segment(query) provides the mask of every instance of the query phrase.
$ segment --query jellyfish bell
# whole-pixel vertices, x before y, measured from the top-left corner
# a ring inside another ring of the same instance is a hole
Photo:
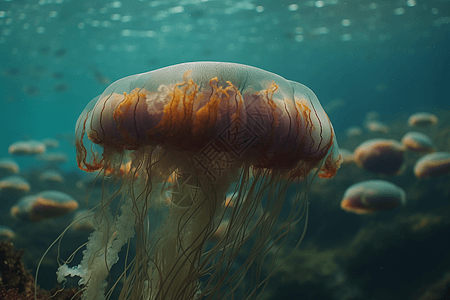
[[[0,192],[4,193],[8,191],[24,193],[30,191],[30,185],[26,179],[20,176],[16,175],[12,175],[1,179],[0,182]]]
[[[122,184],[112,185],[113,191],[105,188],[102,197],[102,204],[94,217],[94,231],[89,238],[81,265],[70,267],[66,263],[57,270],[58,281],[64,281],[66,276],[79,276],[84,287],[83,299],[104,299],[109,271],[119,258],[118,254],[122,247],[134,237],[136,248],[134,260],[124,271],[120,299],[199,299],[224,298],[234,293],[249,267],[259,263],[254,259],[260,254],[267,253],[267,249],[281,247],[293,224],[299,223],[307,210],[306,190],[296,194],[293,204],[293,212],[274,228],[288,189],[297,178],[305,179],[313,170],[319,177],[330,178],[336,173],[341,161],[332,125],[314,93],[302,84],[287,80],[275,74],[252,67],[233,63],[199,62],[182,64],[124,78],[110,85],[105,92],[91,101],[78,119],[76,127],[77,166],[88,172],[103,170],[119,170],[122,164],[131,160],[130,171],[121,176]],[[231,215],[225,231],[210,250],[205,251],[205,245],[218,229],[226,213]],[[232,262],[243,245],[251,248],[244,265],[235,272],[230,272]],[[233,194],[233,207],[226,209],[226,196],[231,190]],[[119,213],[114,215],[109,207],[114,201],[119,202]],[[243,298],[259,291],[256,286],[243,293]]]
[[[357,147],[354,152],[354,157],[356,164],[360,167],[372,172],[380,173],[390,175],[398,174],[401,173],[403,167],[405,147],[400,143],[394,140],[388,139],[371,139],[364,142]]]
[[[12,207],[10,212],[12,216],[25,221],[38,222],[47,219],[62,216],[78,208],[78,202],[67,194],[59,191],[47,190],[34,195],[31,195],[20,198],[18,202]]]
[[[41,182],[54,183],[64,183],[65,181],[63,175],[59,172],[55,170],[46,170],[39,174],[39,179]]]
[[[0,241],[4,239],[10,239],[8,240],[14,239],[16,235],[12,229],[8,227],[0,225]]]
[[[225,68],[219,63],[199,63],[197,64],[183,64],[123,79],[112,84],[100,97],[93,100],[79,119],[77,127],[79,132],[87,130],[86,135],[91,141],[106,148],[135,150],[145,146],[162,144],[186,151],[199,151],[213,138],[219,138],[223,143],[228,144],[222,132],[230,124],[237,127],[245,125],[250,128],[245,132],[251,140],[258,139],[254,146],[243,154],[257,162],[259,167],[284,166],[293,164],[287,157],[280,158],[277,154],[285,152],[294,154],[293,160],[299,160],[294,155],[315,158],[314,165],[321,160],[328,148],[323,146],[323,141],[333,141],[332,130],[324,131],[326,135],[322,137],[322,145],[318,143],[309,147],[302,147],[306,141],[300,122],[295,128],[290,128],[289,116],[300,121],[304,116],[298,115],[311,113],[312,109],[307,106],[307,102],[311,102],[310,106],[320,105],[314,94],[301,84],[284,80],[282,77],[269,73],[258,74],[258,69],[247,68],[247,72],[242,71],[238,66]],[[95,161],[86,161],[86,152],[79,138],[77,144],[80,168],[89,171],[103,167]],[[329,121],[324,111],[322,109],[315,111],[315,116],[308,116],[315,128],[321,127],[321,120]],[[284,95],[297,86],[303,94],[296,95],[295,101],[283,101]],[[267,136],[263,135],[269,119],[279,123],[274,131]],[[242,155],[236,141],[234,145],[226,145],[239,156]],[[319,139],[320,132],[311,131],[311,140]],[[198,76],[198,73],[205,73],[206,68],[211,75]],[[221,79],[229,77],[235,79],[234,83]],[[248,85],[249,76],[256,84]],[[189,78],[190,73],[197,74],[197,78]],[[272,85],[281,78],[284,82]],[[279,94],[277,98],[272,98],[273,93]],[[279,109],[286,106],[286,113]],[[291,141],[284,144],[280,141]],[[245,93],[240,92],[244,87]],[[265,152],[258,152],[264,148]]]
[[[357,126],[352,126],[346,130],[346,133],[347,137],[354,137],[359,136],[363,134],[363,132],[361,128]]]
[[[43,143],[44,143],[47,149],[52,148],[58,148],[60,146],[60,142],[58,140],[50,138],[46,138],[41,141]]]
[[[369,120],[371,121],[367,121],[365,125],[368,130],[372,132],[387,133],[389,132],[390,128],[385,124],[379,121],[375,120]]]
[[[34,140],[31,140],[27,141],[17,141],[10,145],[8,149],[8,152],[13,155],[18,156],[29,156],[41,154],[45,152],[46,148],[45,144],[39,141]]]
[[[44,153],[38,156],[37,155],[38,160],[43,161],[50,165],[58,165],[67,162],[68,159],[66,154],[61,152],[56,152],[58,153]]]
[[[374,111],[371,111],[367,113],[366,112],[365,119],[366,122],[371,121],[378,121],[380,118],[380,116],[378,112]]]
[[[94,227],[92,219],[93,219],[94,215],[93,211],[85,209],[82,209],[75,212],[73,219],[73,227],[72,225],[73,230],[77,231],[86,232],[90,232],[94,230]]]
[[[351,151],[347,149],[340,148],[339,151],[342,158],[342,165],[347,164],[354,163],[355,161],[354,153]]]
[[[414,173],[417,178],[424,178],[437,177],[446,175],[450,174],[450,152],[435,152],[423,156],[415,163],[414,168]]]
[[[430,152],[434,151],[434,144],[432,140],[428,136],[423,133],[414,131],[410,131],[404,135],[401,141],[404,146],[409,150],[416,152]]]
[[[15,174],[19,173],[20,168],[17,162],[15,161],[11,158],[1,158],[0,161],[0,176]]]
[[[436,115],[426,112],[419,112],[410,116],[408,120],[408,125],[412,127],[427,127],[438,124],[438,118]]]
[[[8,207],[16,202],[18,198],[30,191],[31,187],[30,183],[24,178],[18,175],[11,175],[6,177],[1,178],[0,183],[0,197],[3,207]]]
[[[396,185],[390,182],[382,180],[370,180],[354,184],[345,191],[341,204],[341,208],[346,211],[359,214],[367,214],[379,211],[385,211],[390,210],[400,205],[404,205],[406,202],[406,194],[404,190]]]

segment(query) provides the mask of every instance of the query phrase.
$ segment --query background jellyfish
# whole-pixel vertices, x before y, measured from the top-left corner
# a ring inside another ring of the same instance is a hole
[[[16,175],[12,175],[1,179],[0,182],[0,192],[3,193],[10,191],[10,192],[23,193],[30,191],[30,185],[27,180],[20,176]]]
[[[407,150],[409,150],[417,152],[430,152],[434,151],[434,144],[431,138],[430,138],[426,135],[423,133],[414,131],[410,131],[404,135],[401,141],[404,146],[405,146]]]
[[[414,173],[417,178],[425,178],[441,176],[450,173],[450,152],[434,152],[436,153],[431,153],[424,156],[418,160],[414,166]]]
[[[15,142],[9,146],[8,150],[10,154],[18,156],[21,155],[35,155],[44,153],[46,151],[46,147],[44,143],[38,141],[32,140],[28,140],[30,141],[19,141]]]
[[[400,205],[404,205],[406,202],[406,194],[404,190],[396,185],[390,182],[382,180],[368,180],[353,185],[346,190],[340,205],[343,210],[359,214],[364,214],[373,213],[379,211],[385,211],[390,210]]]
[[[77,163],[80,168],[88,172],[99,171],[106,178],[117,176],[117,180],[108,180],[103,189],[102,200],[93,219],[94,231],[89,238],[80,264],[71,268],[65,263],[56,272],[61,283],[68,276],[80,276],[84,299],[107,299],[116,283],[107,291],[109,271],[118,260],[121,248],[133,239],[136,251],[128,256],[120,279],[123,283],[119,299],[224,299],[228,297],[248,298],[260,292],[267,281],[261,274],[260,266],[265,257],[273,260],[293,229],[307,214],[306,193],[310,174],[325,178],[333,177],[339,167],[340,157],[332,126],[314,93],[303,85],[253,67],[229,63],[201,62],[182,64],[124,78],[110,85],[101,95],[90,102],[78,120],[76,128]],[[299,178],[305,182],[292,200],[289,216],[279,219],[288,188]],[[238,288],[250,268],[255,283]],[[247,250],[243,264],[233,264],[244,244]],[[205,246],[219,228],[224,231],[209,248]],[[232,193],[233,207],[227,208],[224,200]],[[127,172],[120,172],[121,165],[131,163]],[[223,221],[227,222],[226,228],[219,227]],[[301,241],[301,230],[297,237]]]
[[[389,175],[399,174],[403,165],[405,148],[402,144],[394,140],[388,139],[372,139],[364,142],[357,147],[354,152],[354,157],[356,164],[362,168],[373,172],[386,174]]]
[[[426,112],[419,112],[414,114],[409,117],[408,122],[409,126],[414,127],[426,127],[437,124],[438,122],[438,117],[433,114]]]
[[[1,158],[0,161],[0,176],[10,175],[19,173],[20,168],[16,161],[10,158]]]
[[[59,191],[51,190],[46,190],[35,195],[31,195],[20,198],[16,204],[11,209],[11,215],[22,220],[36,222],[51,218],[62,216],[72,211],[76,210],[79,206],[77,201],[67,194]]]

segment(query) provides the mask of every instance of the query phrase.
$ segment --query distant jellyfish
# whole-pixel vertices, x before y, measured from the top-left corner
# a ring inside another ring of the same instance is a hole
[[[13,192],[28,192],[30,189],[30,185],[26,179],[20,176],[16,175],[12,175],[1,179],[0,182],[0,192],[12,191]]]
[[[404,153],[405,149],[403,145],[395,140],[385,139],[372,139],[362,143],[355,149],[354,153],[355,161],[357,165],[371,172],[380,173],[390,175],[398,174],[401,170],[404,160]]]
[[[346,132],[347,137],[352,137],[359,136],[363,134],[363,132],[361,128],[357,126],[354,126],[347,129]]]
[[[50,53],[50,47],[46,46],[42,47],[38,49],[39,53],[46,55]]]
[[[31,97],[35,97],[40,95],[40,88],[37,86],[34,85],[30,86],[24,86],[22,89],[23,93],[24,93]]]
[[[41,161],[43,161],[51,165],[58,165],[67,162],[68,158],[66,154],[61,152],[57,152],[59,153],[44,153],[38,156],[37,158]]]
[[[434,151],[434,144],[432,140],[425,134],[420,132],[412,131],[407,133],[403,136],[403,137],[401,141],[404,146],[409,150],[417,152],[429,152]]]
[[[75,146],[75,135],[72,133],[62,133],[55,136],[60,140],[64,140],[70,144],[71,146]]]
[[[313,92],[305,86],[260,69],[239,64],[212,62],[196,62],[177,65],[120,79],[91,101],[78,119],[76,130],[77,163],[80,168],[88,172],[101,171],[99,179],[107,178],[102,189],[102,201],[94,218],[94,230],[87,243],[80,265],[71,267],[64,263],[57,271],[58,282],[64,281],[66,276],[79,276],[84,300],[104,299],[108,283],[109,271],[118,260],[121,248],[132,241],[136,244],[135,250],[124,264],[126,270],[121,278],[121,295],[127,299],[215,299],[256,297],[261,292],[258,273],[255,285],[237,289],[249,268],[259,269],[267,253],[277,253],[290,235],[294,223],[298,226],[307,214],[308,202],[306,195],[311,172],[325,178],[333,178],[340,164],[340,155],[331,122]],[[208,242],[220,226],[226,213],[231,215],[225,233],[205,252]],[[232,268],[240,249],[246,246],[245,264],[239,268]],[[229,191],[234,193],[233,208],[226,209],[224,202]],[[129,172],[119,175],[121,166],[131,157],[131,167]],[[298,189],[290,204],[285,199],[290,188]],[[292,213],[287,216],[280,215],[281,208],[292,204]],[[295,179],[308,178],[303,185],[295,184]],[[160,204],[167,195],[171,198],[167,206]]]
[[[344,107],[346,103],[344,99],[341,99],[337,98],[339,99],[334,99],[330,101],[330,102],[325,105],[324,104],[324,108],[329,114],[335,111],[341,107]]]
[[[65,180],[64,179],[63,175],[59,172],[55,170],[44,170],[39,176],[39,180],[43,182],[52,183],[64,183]]]
[[[95,228],[93,223],[94,217],[94,213],[92,210],[82,209],[77,211],[76,211],[74,215],[72,227],[75,231],[86,232],[92,232]]]
[[[10,228],[5,226],[1,226],[0,224],[0,240],[5,239],[13,239],[15,238],[15,234],[13,230]]]
[[[342,165],[347,164],[353,163],[355,162],[355,158],[354,153],[349,150],[341,148],[340,147],[339,152],[340,153],[342,160]]]
[[[374,111],[369,111],[371,112],[366,113],[365,118],[365,122],[374,121],[378,121],[380,118],[380,116],[378,112]]]
[[[62,48],[60,49],[59,49],[54,52],[54,56],[59,57],[65,56],[68,51],[66,50],[68,49]]]
[[[437,124],[438,122],[438,117],[433,114],[425,112],[419,112],[419,113],[412,114],[408,120],[408,121],[409,126],[416,127],[426,127]]]
[[[381,122],[376,120],[370,120],[372,121],[367,121],[365,125],[368,130],[372,132],[387,133],[388,133],[390,129],[389,126],[384,123]]]
[[[55,139],[49,138],[47,138],[40,141],[45,145],[47,149],[54,148],[58,148],[60,145],[59,141]]]
[[[386,84],[382,83],[378,83],[375,88],[378,92],[382,92],[386,90],[389,87]]]
[[[107,84],[111,83],[111,79],[103,74],[100,70],[93,68],[94,76],[98,83],[103,84]]]
[[[71,86],[67,83],[64,82],[60,83],[59,83],[54,86],[54,90],[57,92],[61,93],[67,91],[70,87]]]
[[[41,154],[45,152],[46,151],[46,147],[44,143],[38,141],[32,140],[28,140],[30,141],[19,141],[15,142],[9,146],[8,150],[10,154],[18,156],[31,156]]]
[[[65,76],[65,74],[61,72],[53,72],[51,76],[56,79],[63,79]]]
[[[62,216],[77,209],[79,205],[77,201],[67,194],[59,191],[48,190],[34,195],[25,196],[19,199],[19,200],[11,209],[11,215],[22,220],[36,222],[46,219]]]
[[[0,161],[0,176],[3,176],[15,174],[19,173],[20,169],[18,163],[14,160],[11,158],[1,158]]]
[[[414,167],[414,173],[417,178],[424,178],[441,176],[450,174],[450,152],[435,152],[426,155],[420,158],[416,163]]]
[[[215,231],[211,236],[209,239],[209,242],[217,242],[221,240],[225,234],[226,231],[229,223],[228,219],[227,221],[222,221]]]
[[[17,76],[21,74],[21,73],[20,69],[16,68],[8,68],[3,71],[3,75],[6,76]]]
[[[48,69],[44,66],[39,64],[33,64],[31,67],[31,71],[34,72],[34,75],[39,74],[45,73],[47,70]]]
[[[340,207],[347,211],[359,214],[365,214],[380,211],[385,211],[390,210],[400,205],[404,205],[406,202],[406,195],[404,190],[396,185],[387,181],[381,180],[370,180],[354,184],[345,191]]]

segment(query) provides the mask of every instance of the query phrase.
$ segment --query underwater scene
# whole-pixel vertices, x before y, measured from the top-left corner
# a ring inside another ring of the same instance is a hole
[[[439,300],[450,299],[450,33],[450,0],[240,0],[0,0],[0,247],[0,300],[105,299],[171,300],[200,299]]]

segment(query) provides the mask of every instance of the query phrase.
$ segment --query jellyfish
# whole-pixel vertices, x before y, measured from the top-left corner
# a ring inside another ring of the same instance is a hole
[[[404,146],[409,150],[417,152],[430,152],[434,151],[434,144],[432,140],[426,135],[420,132],[412,131],[410,131],[404,135],[401,141]]]
[[[11,215],[22,220],[36,222],[46,219],[62,216],[78,208],[78,202],[69,195],[60,191],[49,190],[33,195],[25,196],[19,199],[17,203],[10,210]]]
[[[58,140],[51,138],[46,138],[41,141],[43,143],[44,143],[47,149],[52,148],[58,148],[60,146],[60,142]]]
[[[438,117],[433,114],[426,112],[419,112],[410,116],[408,120],[408,125],[412,127],[428,127],[432,125],[434,125],[438,123]]]
[[[73,218],[73,224],[72,228],[76,231],[86,232],[90,232],[94,230],[94,226],[92,220],[94,215],[93,211],[85,209],[81,209],[81,210],[76,211]]]
[[[12,229],[8,227],[0,225],[0,240],[7,239],[14,239],[16,235]]]
[[[44,153],[46,151],[46,147],[44,143],[38,141],[32,140],[28,140],[30,141],[19,141],[15,142],[9,146],[8,150],[10,154],[19,156],[22,155],[35,155]]]
[[[57,152],[53,153],[44,153],[38,156],[38,160],[43,161],[49,164],[50,165],[57,165],[65,163],[68,159],[66,154],[61,152]]]
[[[30,183],[24,178],[20,176],[16,175],[12,175],[2,178],[0,181],[0,200],[3,207],[7,207],[11,205],[16,202],[18,198],[25,194],[29,192],[31,188]]]
[[[355,161],[354,153],[351,151],[346,149],[340,148],[339,150],[340,156],[341,154],[342,161],[341,165],[348,164],[356,162]]]
[[[405,149],[403,145],[395,140],[385,139],[371,139],[364,142],[357,147],[354,152],[354,158],[357,165],[369,171],[383,174],[392,175],[401,173],[404,160],[404,153]]]
[[[55,170],[46,170],[39,174],[39,179],[41,182],[56,183],[64,183],[65,181],[63,175],[59,172]]]
[[[385,124],[379,121],[375,120],[369,120],[371,121],[367,121],[365,125],[368,130],[372,132],[387,133],[389,132],[390,128]]]
[[[8,191],[25,193],[26,192],[30,191],[30,185],[26,179],[20,176],[16,175],[11,175],[0,180],[0,192],[4,193]]]
[[[121,287],[119,299],[223,299],[229,297],[250,298],[260,293],[270,274],[261,274],[260,265],[269,252],[275,255],[285,242],[307,219],[307,191],[313,177],[332,178],[341,164],[333,126],[314,93],[305,86],[257,68],[233,63],[196,62],[176,65],[124,78],[113,83],[99,96],[93,99],[79,117],[76,127],[77,164],[81,170],[99,173],[104,180],[101,203],[94,208],[93,229],[79,265],[69,266],[69,262],[60,265],[57,272],[58,282],[64,282],[67,276],[78,276],[84,299],[108,299],[120,280]],[[125,266],[120,278],[108,287],[110,271],[118,261],[121,248],[126,248]],[[252,281],[259,284],[241,285],[250,269],[256,270]],[[235,261],[244,245],[246,253],[243,263],[236,266]],[[287,205],[293,206],[287,216],[280,215],[281,208]],[[220,228],[223,232],[212,245],[208,242]],[[130,161],[128,172],[120,173],[120,167]],[[290,187],[296,190],[290,201],[286,201]],[[234,206],[224,205],[231,192]],[[302,186],[295,183],[302,179]],[[227,227],[221,226],[226,219]]]
[[[0,176],[7,175],[15,174],[19,173],[20,168],[17,162],[10,158],[1,158],[0,161]]]
[[[60,83],[59,83],[55,85],[53,89],[57,92],[61,93],[67,91],[70,87],[71,86],[67,83],[64,82]]]
[[[380,116],[378,112],[374,111],[369,111],[371,112],[366,113],[365,118],[365,122],[374,121],[378,121],[380,118]]]
[[[417,178],[425,178],[436,177],[450,174],[450,152],[435,152],[425,155],[418,160],[414,166],[414,173]]]
[[[381,211],[385,211],[390,210],[400,205],[404,205],[406,202],[406,194],[404,190],[396,185],[390,182],[382,180],[370,180],[354,184],[345,191],[341,204],[341,208],[347,211],[359,214],[366,214]]]
[[[352,126],[346,130],[346,133],[347,137],[354,137],[359,136],[363,134],[363,132],[361,128],[357,126]]]

